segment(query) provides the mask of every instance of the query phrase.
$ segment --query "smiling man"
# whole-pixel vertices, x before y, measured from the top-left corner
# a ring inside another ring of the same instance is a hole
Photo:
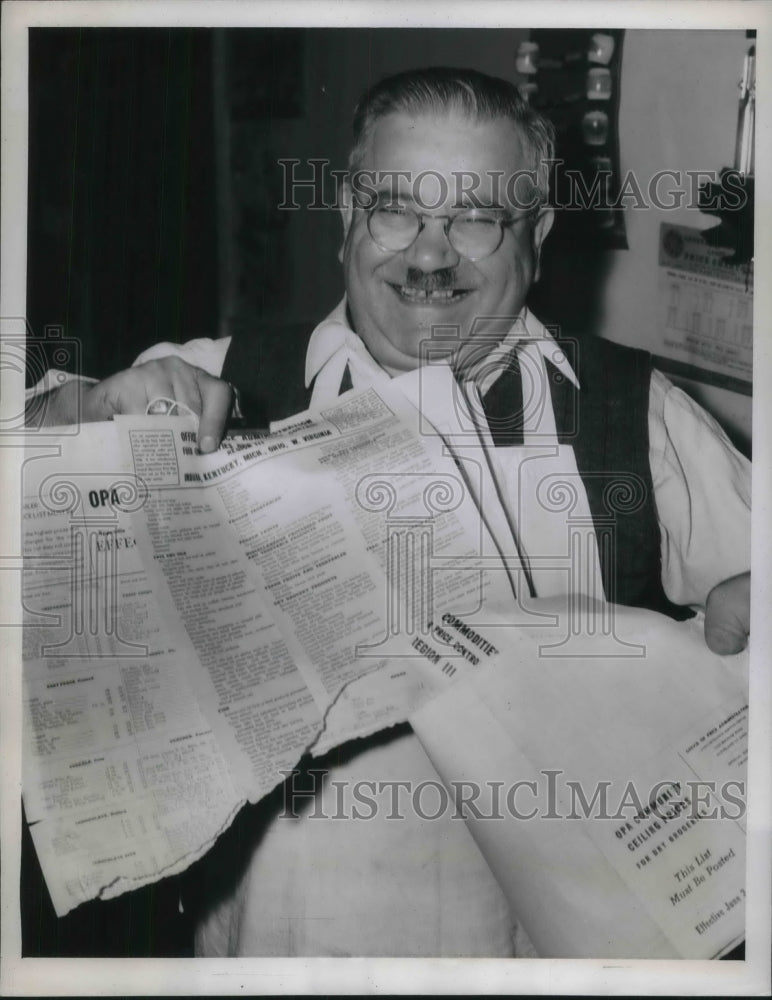
[[[571,354],[568,342],[558,344],[524,305],[554,216],[547,204],[547,169],[552,155],[551,126],[522,102],[514,85],[473,71],[438,68],[406,72],[378,83],[358,105],[343,213],[345,299],[312,333],[306,351],[260,336],[155,346],[131,368],[99,383],[73,382],[52,391],[48,407],[36,407],[50,424],[82,419],[108,419],[115,413],[141,413],[157,396],[177,399],[200,413],[200,444],[205,452],[217,446],[231,411],[236,385],[249,421],[265,423],[332,400],[348,388],[366,387],[421,367],[430,351],[450,363],[452,379],[482,405],[481,438],[497,489],[484,503],[499,506],[513,558],[554,554],[564,525],[529,496],[525,468],[529,433],[551,434],[554,468],[582,483],[578,501],[589,520],[603,514],[602,476],[622,472],[644,485],[640,503],[620,514],[617,549],[599,567],[608,598],[685,617],[684,606],[708,606],[708,641],[728,651],[743,646],[748,632],[749,468],[711,418],[655,370],[646,354],[596,339]],[[446,815],[429,822],[408,809],[400,821],[390,821],[387,798],[368,822],[339,821],[331,804],[313,819],[309,806],[295,820],[280,817],[282,805],[276,796],[243,814],[207,858],[192,870],[190,906],[196,917],[199,955],[401,955],[510,956],[527,951],[496,882],[465,827]],[[436,773],[412,733],[404,728],[342,750],[315,764],[343,787],[437,780]],[[550,596],[566,585],[564,575],[534,570],[525,574],[534,596]],[[440,417],[456,404],[452,395],[427,401]]]
[[[529,150],[523,132],[507,117],[476,118],[472,108],[450,103],[442,110],[392,111],[372,123],[374,112],[358,125],[369,137],[360,156],[353,156],[352,168],[376,179],[374,204],[368,210],[358,206],[350,187],[344,217],[345,242],[342,253],[352,325],[372,355],[392,374],[415,368],[420,362],[421,344],[431,338],[433,326],[457,327],[463,340],[473,331],[488,340],[485,324],[474,323],[480,317],[518,317],[537,273],[540,247],[552,224],[553,211],[537,201],[532,210],[507,202],[507,190],[517,196],[519,185],[510,182],[523,176],[533,157],[548,159],[548,132],[543,132],[541,149]],[[448,351],[458,348],[451,339]]]

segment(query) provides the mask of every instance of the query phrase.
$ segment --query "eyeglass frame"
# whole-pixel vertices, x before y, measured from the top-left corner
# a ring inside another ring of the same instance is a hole
[[[388,206],[376,203],[368,207],[362,206],[355,206],[366,213],[368,233],[375,244],[381,249],[387,252],[398,253],[403,252],[411,247],[418,238],[425,227],[424,219],[444,220],[443,232],[448,242],[453,249],[466,259],[474,262],[486,259],[491,256],[499,250],[504,240],[505,230],[525,220],[529,220],[539,214],[543,206],[538,206],[517,217],[497,218],[493,219],[499,227],[499,240],[495,247],[482,256],[471,257],[461,252],[455,245],[450,237],[450,231],[455,221],[463,216],[476,211],[480,211],[479,206],[465,209],[455,215],[434,215],[424,212],[417,212],[413,208],[405,206],[397,206],[403,212],[412,214],[418,221],[419,227],[414,237],[406,246],[396,249],[383,246],[373,235],[371,227],[372,214],[377,210]]]

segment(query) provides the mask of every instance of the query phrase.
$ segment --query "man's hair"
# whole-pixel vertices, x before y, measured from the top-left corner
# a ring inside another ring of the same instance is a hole
[[[361,168],[367,146],[379,119],[393,112],[416,114],[459,112],[474,120],[485,121],[503,118],[512,121],[523,141],[526,163],[517,167],[535,172],[539,200],[542,204],[548,201],[550,160],[554,159],[554,128],[551,122],[530,107],[520,94],[516,86],[508,81],[475,70],[444,67],[432,67],[407,71],[384,78],[365,93],[355,108],[353,122],[354,144],[349,157],[349,171],[353,172]]]

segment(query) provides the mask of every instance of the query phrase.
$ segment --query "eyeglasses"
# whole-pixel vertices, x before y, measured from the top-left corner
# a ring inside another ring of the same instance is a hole
[[[452,247],[462,256],[472,261],[481,260],[493,254],[502,244],[505,229],[532,217],[531,212],[514,217],[501,217],[486,209],[469,209],[453,216],[430,215],[397,205],[376,205],[367,210],[367,225],[371,238],[383,250],[397,252],[409,249],[425,226],[425,219],[443,220],[445,234]]]

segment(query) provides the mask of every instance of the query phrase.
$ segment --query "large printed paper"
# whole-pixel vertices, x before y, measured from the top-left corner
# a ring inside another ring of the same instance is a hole
[[[246,800],[255,802],[277,786],[302,755],[396,723],[459,675],[464,666],[427,656],[423,625],[437,606],[472,616],[484,605],[506,606],[512,597],[506,574],[479,568],[483,528],[452,460],[442,455],[439,442],[417,436],[415,412],[398,391],[384,399],[372,392],[343,399],[320,417],[303,416],[279,434],[232,437],[212,456],[197,455],[194,425],[182,419],[132,418],[83,427],[80,436],[62,438],[61,454],[29,461],[25,478],[25,607],[25,803],[42,865],[58,914],[97,894],[106,898],[183,869],[204,853]],[[367,696],[343,697],[350,682],[368,674]],[[439,570],[413,575],[413,562],[432,559]],[[326,726],[325,714],[340,700],[335,726]]]
[[[745,859],[745,776],[747,737],[747,654],[722,659],[706,649],[700,620],[676,623],[652,612],[616,607],[609,632],[578,641],[575,610],[554,601],[537,603],[540,611],[558,611],[557,628],[490,628],[487,633],[502,655],[412,715],[411,723],[448,787],[465,787],[467,823],[539,954],[545,957],[712,958],[731,947],[744,937]]]
[[[484,530],[456,467],[436,438],[417,435],[418,414],[397,389],[349,394],[317,416],[303,415],[273,435],[231,439],[213,456],[194,455],[192,431],[172,427],[161,429],[153,419],[118,421],[135,471],[148,485],[148,500],[135,515],[137,538],[146,555],[165,620],[183,625],[177,643],[188,641],[206,711],[236,764],[244,792],[253,800],[270,790],[254,779],[265,758],[265,746],[255,742],[255,698],[264,699],[270,683],[292,698],[294,714],[299,691],[304,690],[305,743],[319,750],[404,720],[407,712],[444,687],[459,668],[426,657],[421,633],[436,608],[472,617],[483,607],[508,608],[513,600],[507,574],[480,566]],[[320,718],[355,678],[376,673],[379,696],[367,704],[350,702],[348,720],[336,712],[337,728],[321,733]],[[271,696],[272,711],[280,711],[282,693]],[[233,677],[244,678],[235,699]],[[264,649],[259,665],[254,650]]]
[[[25,803],[38,853],[58,914],[96,896],[107,898],[184,869],[208,849],[246,801],[256,802],[281,783],[300,758],[410,719],[447,786],[467,781],[466,794],[511,794],[514,813],[491,819],[468,807],[469,827],[541,955],[710,956],[742,937],[744,882],[743,804],[747,705],[742,661],[711,657],[694,623],[678,624],[649,612],[518,601],[464,475],[437,435],[420,434],[418,410],[396,387],[347,394],[321,413],[302,413],[272,434],[246,433],[228,438],[214,455],[198,455],[194,423],[178,418],[120,418],[62,439],[58,455],[31,459],[25,469]],[[518,811],[544,784],[555,816],[522,818]],[[723,819],[707,818],[718,793],[693,791],[693,780],[721,783]],[[612,819],[582,814],[597,806],[605,782]],[[627,782],[633,799],[620,808]]]

